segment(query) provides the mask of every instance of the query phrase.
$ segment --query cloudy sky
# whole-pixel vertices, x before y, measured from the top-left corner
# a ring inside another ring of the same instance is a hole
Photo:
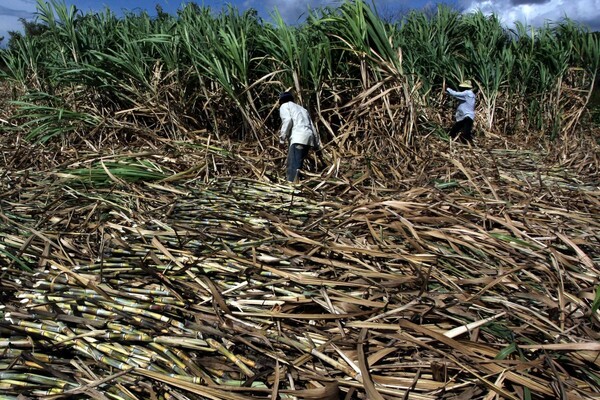
[[[380,14],[386,17],[395,16],[410,9],[419,9],[441,3],[445,3],[465,12],[481,10],[485,13],[495,13],[510,28],[516,20],[536,27],[547,21],[559,21],[566,17],[585,24],[594,30],[600,30],[600,0],[437,0],[373,0]],[[340,0],[231,0],[227,1],[197,0],[197,4],[209,6],[220,11],[224,4],[231,4],[241,10],[251,7],[257,9],[265,20],[273,9],[277,8],[288,23],[293,23],[301,19],[309,7],[340,4]],[[116,12],[126,9],[133,10],[145,9],[153,13],[157,3],[167,12],[175,12],[183,1],[179,0],[66,0],[66,4],[73,5],[85,12],[107,7]],[[32,19],[37,5],[35,0],[2,0],[0,7],[0,36],[8,37],[8,31],[21,30],[20,18]]]

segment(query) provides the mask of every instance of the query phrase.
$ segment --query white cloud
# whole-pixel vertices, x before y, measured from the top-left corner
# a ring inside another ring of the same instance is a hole
[[[36,2],[32,0],[3,0],[0,6],[0,37],[4,36],[6,40],[2,43],[5,44],[8,39],[8,33],[11,31],[22,31],[22,25],[19,21],[20,18],[29,19],[33,18],[33,14],[36,9]]]
[[[485,14],[495,13],[506,26],[513,27],[515,22],[519,21],[525,24],[537,27],[542,26],[546,21],[557,22],[562,21],[565,17],[583,24],[594,30],[600,30],[600,0],[496,0],[474,1],[473,0],[464,2],[466,12],[480,10]]]
[[[575,21],[580,22],[594,30],[600,30],[600,0],[458,0],[458,3],[462,4],[466,12],[471,12],[479,9],[486,14],[495,13],[508,27],[512,27],[515,21],[520,21],[526,24],[538,27],[542,25],[547,21],[558,22],[567,17]],[[277,8],[286,22],[291,23],[297,22],[302,15],[306,15],[308,8],[316,8],[329,5],[335,6],[341,4],[342,0],[245,0],[243,4],[247,7],[253,7],[260,10],[271,10]],[[410,8],[418,7],[418,8],[435,6],[436,0],[411,1],[407,0],[373,0],[380,13],[393,15],[393,9],[404,11]],[[443,0],[450,5],[457,4],[456,0]],[[372,0],[367,0],[368,5]]]
[[[13,9],[17,10],[19,9],[29,11],[35,10],[36,5],[36,1],[34,0],[3,0],[2,2],[2,6],[0,6],[1,7],[9,9]]]
[[[534,26],[540,26],[546,21],[560,22],[565,16],[575,21],[581,22],[594,30],[600,30],[600,0],[443,0],[450,4],[461,4],[466,12],[480,10],[486,14],[495,13],[508,27],[512,27],[516,20]],[[238,3],[241,10],[252,7],[260,11],[263,18],[268,18],[268,14],[277,8],[284,20],[291,24],[301,21],[307,14],[309,8],[317,8],[325,6],[338,6],[343,0],[231,0],[232,5]],[[36,9],[36,0],[1,0],[0,11],[0,35],[8,39],[8,32],[22,29],[19,18],[31,19]],[[398,11],[405,11],[410,8],[436,4],[434,0],[373,0],[382,16],[393,16]],[[72,0],[68,2],[77,4],[78,0]],[[366,0],[369,5],[372,0]]]
[[[312,9],[329,6],[337,6],[343,2],[340,0],[246,0],[243,4],[245,8],[250,7],[263,11],[266,14],[270,15],[274,10],[278,10],[285,22],[292,24],[301,21],[307,16],[309,9]]]
[[[487,14],[495,13],[508,27],[512,27],[515,21],[520,21],[526,24],[538,27],[547,21],[558,22],[566,17],[582,23],[595,30],[600,30],[600,0],[440,0],[450,5],[461,4],[466,12],[480,10]],[[342,0],[244,0],[241,4],[245,7],[253,7],[260,11],[263,16],[277,8],[287,23],[296,23],[305,16],[309,8],[317,8],[330,5],[334,6],[341,4]],[[383,15],[395,15],[395,11],[406,11],[411,8],[419,8],[435,6],[436,0],[374,0],[375,5]],[[366,0],[369,5],[371,0]]]

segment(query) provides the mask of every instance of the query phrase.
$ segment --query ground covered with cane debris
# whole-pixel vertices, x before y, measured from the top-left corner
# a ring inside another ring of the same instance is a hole
[[[286,184],[241,161],[241,151],[205,147],[202,153],[190,149],[189,144],[174,145],[171,154],[144,148],[109,155],[54,153],[58,159],[47,162],[34,149],[21,143],[4,144],[0,205],[0,335],[0,400],[42,395],[46,398],[147,399],[548,399],[593,399],[600,394],[599,276],[600,246],[600,195],[597,153],[568,157],[568,164],[545,153],[498,147],[467,147],[438,143],[435,152],[417,168],[396,181],[396,188],[378,186],[377,170],[341,174],[334,163],[295,186]],[[239,168],[238,174],[207,176],[206,170],[223,170],[225,164]]]
[[[220,11],[189,2],[175,13],[84,11],[54,0],[38,1],[34,21],[23,21],[23,34],[13,31],[0,48],[0,400],[42,399],[179,400],[279,399],[286,400],[393,400],[598,399],[600,395],[600,137],[598,113],[600,37],[571,20],[550,21],[538,28],[519,25],[508,29],[496,16],[461,12],[445,5],[383,19],[370,1],[348,0],[308,12],[305,22],[288,26],[279,16],[270,24],[254,11],[225,7]],[[283,178],[287,148],[278,147],[278,94],[288,90],[309,113],[323,144],[322,158],[312,154],[301,183],[291,186]],[[458,145],[447,138],[458,104],[446,92],[468,78],[477,93],[474,146]]]

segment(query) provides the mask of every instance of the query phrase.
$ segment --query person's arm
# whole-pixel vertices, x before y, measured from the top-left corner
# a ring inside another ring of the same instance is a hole
[[[280,107],[280,115],[282,122],[281,130],[280,131],[279,140],[280,144],[284,144],[287,139],[289,138],[293,124],[292,117],[291,119],[291,114],[285,104]]]
[[[463,101],[467,99],[467,92],[458,92],[453,90],[449,88],[446,89],[446,90],[449,94],[458,99],[463,100]]]

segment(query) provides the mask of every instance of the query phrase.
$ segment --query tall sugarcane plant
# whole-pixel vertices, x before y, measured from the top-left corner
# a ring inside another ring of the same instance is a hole
[[[433,12],[412,12],[398,22],[385,22],[374,7],[361,0],[345,2],[338,7],[312,10],[304,23],[289,27],[277,13],[265,22],[252,10],[241,13],[230,6],[218,11],[192,4],[183,5],[176,15],[129,12],[119,18],[108,9],[86,14],[58,0],[38,1],[38,34],[15,36],[1,54],[4,67],[0,74],[28,99],[62,98],[60,109],[91,122],[88,113],[97,117],[98,126],[90,128],[87,123],[74,125],[87,130],[78,134],[82,138],[105,127],[145,130],[160,137],[181,137],[191,131],[251,141],[263,146],[272,136],[278,120],[271,117],[277,92],[291,87],[300,102],[311,109],[318,124],[329,132],[331,146],[346,148],[362,147],[373,151],[411,145],[416,133],[432,124],[448,124],[452,113],[443,89],[471,78],[480,94],[477,123],[483,130],[506,134],[570,135],[581,119],[596,79],[600,57],[599,38],[569,20],[533,28],[517,24],[513,30],[502,26],[495,16],[459,13],[442,5]],[[18,113],[21,122],[28,115],[56,114],[59,108],[15,97],[26,110]],[[333,115],[342,122],[331,126]],[[43,133],[31,139],[48,138]]]

